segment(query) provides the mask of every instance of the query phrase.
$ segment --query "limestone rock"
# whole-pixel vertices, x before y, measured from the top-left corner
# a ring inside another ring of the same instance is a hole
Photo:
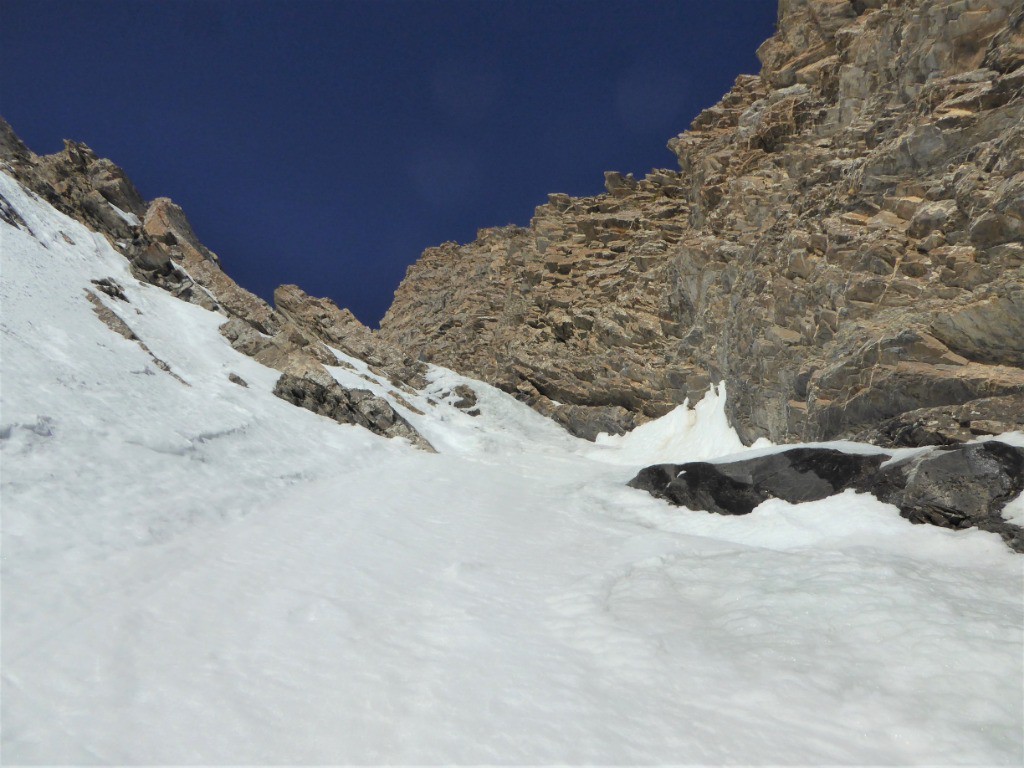
[[[109,160],[99,157],[85,144],[66,140],[64,150],[53,155],[36,156],[15,135],[9,124],[0,119],[0,160],[9,172],[23,184],[58,209],[107,237],[111,244],[129,260],[136,277],[166,290],[184,300],[243,319],[266,333],[277,329],[271,308],[259,298],[243,289],[224,273],[216,256],[200,243],[181,208],[164,197],[147,204],[123,171]]]
[[[205,291],[213,306],[207,308],[222,307],[229,314],[243,319],[264,333],[273,333],[279,326],[269,305],[258,297],[242,288],[222,271],[218,257],[199,241],[182,209],[168,198],[156,198],[145,211],[143,230],[158,250],[165,252],[170,260],[183,266],[188,274]]]
[[[140,218],[145,212],[145,203],[137,190],[121,169],[108,160],[99,157],[85,144],[66,140],[63,151],[47,156],[37,156],[24,145],[7,122],[0,118],[0,160],[9,172],[29,189],[63,212],[115,241],[122,240],[127,246],[139,241]]]
[[[1024,393],[1005,396],[972,400],[959,406],[948,406],[918,409],[904,412],[858,435],[857,439],[878,445],[900,447],[934,445],[953,445],[987,435],[993,436],[1012,431],[1024,431]]]
[[[220,326],[219,330],[235,350],[254,358],[257,362],[282,372],[298,370],[318,370],[324,365],[337,365],[338,361],[330,351],[321,343],[310,339],[300,331],[291,326],[286,325],[278,333],[271,335],[261,333],[253,325],[238,318],[233,318]]]
[[[158,198],[147,205],[122,170],[81,143],[66,142],[64,151],[49,156],[37,157],[19,140],[7,123],[0,120],[0,163],[23,184],[72,217],[106,236],[130,263],[135,277],[167,290],[179,298],[228,315],[220,330],[233,348],[282,373],[275,392],[283,398],[344,423],[357,423],[379,434],[404,437],[422,449],[433,449],[386,401],[363,390],[346,390],[336,383],[323,366],[341,364],[328,345],[332,345],[375,366],[401,388],[424,387],[426,367],[374,335],[345,310],[340,310],[329,300],[311,298],[293,286],[286,286],[277,292],[278,310],[239,286],[223,272],[219,258],[202,244],[181,208],[167,198]],[[115,332],[140,345],[156,366],[186,384],[136,336],[129,326],[93,292],[86,293],[98,317]],[[92,281],[98,290],[116,300],[127,301],[122,287],[109,277]],[[28,226],[15,219],[0,199],[0,214],[9,217],[13,226]],[[244,388],[249,384],[232,372],[228,379]]]

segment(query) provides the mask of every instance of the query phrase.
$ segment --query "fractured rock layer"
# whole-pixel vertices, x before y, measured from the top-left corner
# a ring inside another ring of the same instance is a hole
[[[384,399],[376,396],[367,390],[344,388],[327,374],[300,376],[284,373],[275,385],[274,394],[291,403],[344,424],[355,424],[385,437],[401,437],[423,450],[434,452],[433,447]]]
[[[605,194],[587,199],[552,194],[527,227],[482,230],[476,242],[430,249],[410,268],[380,329],[382,337],[427,359],[494,383],[562,422],[578,435],[623,431],[703,391],[710,379],[731,381],[730,417],[745,441],[764,435],[776,441],[857,436],[879,442],[912,441],[915,430],[890,428],[894,420],[952,420],[974,434],[992,434],[1020,426],[1013,409],[1024,390],[1024,11],[1019,0],[780,0],[778,32],[759,49],[763,72],[741,77],[721,102],[695,118],[691,130],[669,141],[681,170],[656,170],[641,180],[607,173]],[[974,411],[966,426],[957,414],[968,403]]]
[[[274,392],[283,399],[343,423],[358,424],[380,435],[404,437],[420,449],[434,450],[387,402],[364,390],[348,390],[335,382],[324,366],[341,364],[331,347],[366,361],[373,372],[386,377],[400,390],[425,386],[425,365],[405,355],[358,322],[350,312],[338,308],[331,300],[310,297],[295,286],[282,286],[275,294],[276,309],[237,284],[222,270],[219,258],[200,242],[182,209],[166,197],[146,203],[121,169],[96,155],[88,146],[67,140],[63,152],[37,157],[19,140],[7,123],[0,119],[0,159],[3,169],[40,197],[105,237],[129,260],[134,276],[185,300],[226,316],[220,332],[235,349],[282,373]],[[158,367],[186,384],[95,294],[87,290],[86,299],[92,303],[97,316],[115,332],[138,343]],[[92,281],[100,291],[116,299],[126,300],[120,285],[106,277]],[[0,215],[13,226],[26,226],[11,206],[0,197]],[[235,383],[248,385],[233,373]]]

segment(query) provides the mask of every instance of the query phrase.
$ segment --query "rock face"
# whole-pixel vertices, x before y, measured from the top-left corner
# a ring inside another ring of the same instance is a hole
[[[366,362],[372,371],[389,379],[397,386],[421,389],[426,385],[426,365],[375,335],[370,329],[360,323],[348,309],[340,309],[331,299],[311,297],[295,285],[282,285],[275,290],[274,301],[278,313],[307,336],[320,341]]]
[[[473,243],[430,248],[409,270],[378,334],[361,325],[350,312],[290,285],[277,289],[274,307],[236,284],[197,237],[181,208],[165,197],[146,203],[120,168],[75,141],[53,156],[35,156],[0,119],[0,165],[28,188],[106,237],[125,255],[137,277],[225,316],[222,332],[234,348],[294,378],[319,397],[326,366],[340,364],[336,350],[357,357],[400,390],[424,386],[426,359],[505,388],[581,437],[625,431],[703,393],[710,381],[730,381],[729,417],[745,442],[765,435],[777,442],[849,437],[885,445],[944,445],[1024,427],[1024,9],[1019,0],[780,0],[777,33],[760,48],[761,74],[739,77],[731,91],[669,143],[680,170],[654,170],[642,180],[609,171],[604,193],[583,199],[553,193],[527,226],[484,229]],[[16,216],[0,198],[0,217]]]
[[[961,446],[938,448],[883,466],[888,454],[855,455],[824,448],[797,448],[761,457],[720,464],[702,462],[657,465],[645,468],[628,484],[679,506],[727,515],[746,515],[765,500],[775,498],[794,503],[818,500],[848,489],[870,493],[880,500],[898,506],[902,516],[915,523],[927,523],[954,529],[974,527],[999,533],[1013,550],[1024,553],[1024,529],[1001,518],[1000,510],[1024,489],[1024,450],[995,440]]]
[[[780,0],[778,32],[759,49],[761,75],[740,77],[731,91],[669,144],[681,170],[656,170],[640,180],[607,173],[605,194],[585,199],[552,194],[526,228],[483,229],[474,243],[431,248],[408,272],[382,325],[380,336],[424,358],[490,382],[522,398],[582,436],[625,430],[703,391],[711,379],[731,382],[730,418],[746,442],[763,435],[777,441],[855,437],[885,443],[943,442],[1019,428],[1024,376],[1024,11],[1019,0]]]

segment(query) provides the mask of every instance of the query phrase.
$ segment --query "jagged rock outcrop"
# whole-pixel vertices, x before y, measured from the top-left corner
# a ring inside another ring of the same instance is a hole
[[[1018,0],[780,0],[778,32],[760,48],[761,75],[740,77],[730,92],[669,144],[681,170],[657,170],[640,179],[608,172],[605,193],[586,199],[553,193],[528,226],[482,230],[474,243],[431,248],[410,270],[377,334],[328,299],[312,298],[293,285],[278,289],[273,307],[235,284],[196,236],[180,208],[163,197],[147,204],[121,170],[75,141],[53,156],[36,157],[0,120],[0,161],[22,184],[109,238],[129,260],[137,277],[227,316],[222,331],[235,348],[284,373],[301,376],[340,363],[332,348],[360,358],[399,389],[424,385],[426,359],[490,381],[585,437],[626,430],[702,393],[711,380],[731,381],[730,418],[745,441],[764,435],[776,441],[848,437],[894,445],[944,444],[1021,427],[1024,368],[1024,12]]]
[[[295,286],[282,286],[275,295],[276,308],[237,284],[222,270],[219,258],[201,243],[182,209],[166,197],[146,203],[122,170],[81,143],[66,141],[63,152],[37,157],[18,138],[8,124],[0,118],[0,165],[23,185],[65,213],[105,236],[129,261],[134,275],[183,299],[227,316],[220,332],[235,349],[283,373],[274,392],[282,398],[343,423],[356,423],[380,435],[404,437],[417,447],[432,451],[428,442],[384,400],[363,389],[348,390],[335,382],[324,366],[341,365],[331,346],[365,361],[373,372],[385,376],[400,390],[425,386],[425,365],[405,355],[361,325],[348,310],[341,310],[329,300],[310,297]],[[186,384],[138,338],[132,329],[91,291],[86,294],[100,320],[117,333],[136,342],[152,357],[155,365]],[[125,299],[122,288],[108,278],[93,280],[98,290],[115,299]],[[18,214],[0,197],[0,215],[17,227],[26,225],[12,219]],[[239,385],[248,386],[239,376],[231,374]]]
[[[200,243],[182,210],[166,197],[146,203],[123,171],[109,160],[99,157],[85,144],[66,140],[64,150],[51,155],[37,156],[24,145],[5,120],[0,119],[0,161],[6,170],[26,187],[58,209],[108,238],[112,245],[128,259],[137,278],[167,290],[182,299],[242,319],[269,334],[277,330],[272,310],[263,300],[239,286],[223,272],[216,255]]]
[[[961,446],[937,448],[889,463],[887,454],[859,455],[828,448],[798,448],[744,460],[716,464],[704,462],[656,465],[642,469],[629,485],[680,506],[728,515],[748,514],[763,501],[776,498],[795,503],[819,500],[848,489],[874,494],[880,500],[898,507],[902,516],[915,523],[927,523],[954,529],[976,527],[997,533],[1017,552],[1024,552],[1024,529],[999,515],[1004,506],[1024,490],[1024,450],[995,440]]]
[[[995,434],[1006,431],[1024,431],[1024,393],[1010,396],[972,400],[960,406],[944,406],[908,411],[870,428],[859,436],[860,441],[868,442],[872,440],[892,446],[954,445],[985,435]]]
[[[315,339],[366,362],[372,372],[384,376],[400,388],[422,389],[426,384],[427,366],[379,337],[357,320],[350,310],[339,308],[331,299],[311,297],[295,285],[282,285],[275,290],[274,301],[277,312],[308,337]]]
[[[262,333],[271,334],[281,327],[270,306],[263,300],[237,285],[221,268],[219,258],[199,241],[182,209],[168,198],[157,198],[147,208],[143,222],[143,229],[158,253],[163,253],[175,263],[183,267],[187,275],[202,287],[211,304],[208,308],[222,307],[228,315],[240,318]]]
[[[556,418],[579,435],[622,431],[700,393],[711,379],[731,382],[730,417],[745,441],[764,435],[776,441],[856,436],[884,444],[961,440],[962,430],[913,426],[919,422],[954,422],[974,435],[1019,428],[1018,405],[1024,386],[1024,9],[1019,0],[780,0],[778,32],[759,49],[761,75],[740,77],[731,91],[670,143],[681,170],[658,170],[639,180],[608,173],[605,194],[585,199],[552,194],[527,227],[482,230],[474,243],[431,248],[410,268],[380,329],[382,337],[424,358],[494,383]]]
[[[298,376],[288,373],[282,374],[275,386],[274,394],[291,403],[344,424],[354,424],[386,437],[401,437],[423,450],[434,452],[433,447],[383,398],[373,395],[369,390],[343,388],[326,372]]]

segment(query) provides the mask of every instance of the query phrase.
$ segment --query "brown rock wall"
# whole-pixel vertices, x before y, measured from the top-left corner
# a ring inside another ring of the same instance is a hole
[[[382,325],[381,336],[428,359],[495,383],[586,436],[656,417],[720,377],[730,381],[731,416],[745,439],[764,435],[778,441],[860,435],[888,441],[877,425],[921,409],[952,411],[972,401],[1024,392],[1021,349],[1024,283],[1024,11],[1019,0],[781,0],[778,33],[761,47],[762,73],[741,77],[721,102],[695,118],[691,130],[669,141],[681,171],[655,171],[640,181],[608,173],[605,195],[578,199],[552,194],[527,227],[483,230],[475,243],[434,248],[410,269]]]

